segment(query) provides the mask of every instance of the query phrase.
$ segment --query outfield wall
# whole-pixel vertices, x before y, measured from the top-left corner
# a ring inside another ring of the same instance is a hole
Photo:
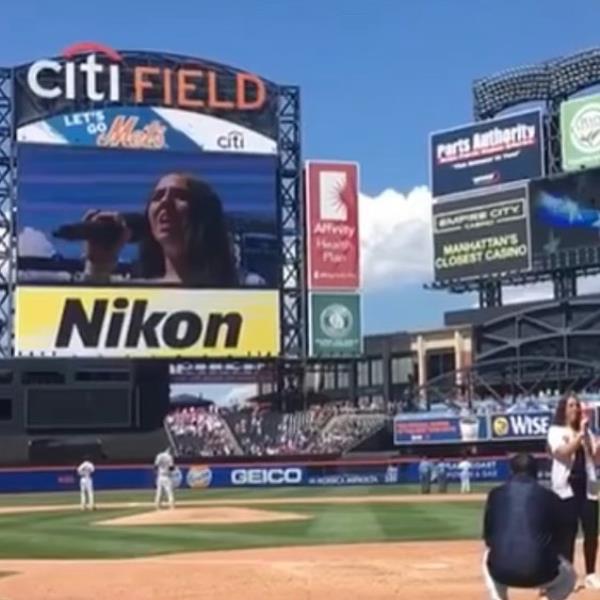
[[[418,484],[418,460],[373,460],[357,462],[342,461],[306,463],[250,463],[230,465],[208,465],[200,463],[181,465],[174,476],[176,487],[197,489],[216,488],[291,487],[339,486],[354,485],[379,485]],[[0,493],[73,491],[78,490],[78,479],[73,468],[22,468],[18,469],[0,469]],[[94,476],[95,486],[97,490],[148,489],[154,486],[154,472],[151,466],[132,465],[128,466],[99,466]],[[497,482],[507,480],[509,472],[508,461],[505,457],[487,458],[472,461],[472,482]],[[447,461],[449,482],[458,480],[457,460]],[[544,463],[542,476],[546,476],[548,465]]]

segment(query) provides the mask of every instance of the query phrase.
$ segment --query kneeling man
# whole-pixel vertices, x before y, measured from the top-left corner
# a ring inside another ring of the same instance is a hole
[[[556,495],[537,482],[537,463],[531,455],[520,454],[511,459],[512,478],[509,482],[491,491],[487,500],[484,522],[484,538],[487,549],[484,557],[483,572],[490,600],[507,600],[509,588],[538,588],[541,595],[551,600],[565,600],[575,588],[576,575],[572,565],[559,555],[562,524],[560,501]]]

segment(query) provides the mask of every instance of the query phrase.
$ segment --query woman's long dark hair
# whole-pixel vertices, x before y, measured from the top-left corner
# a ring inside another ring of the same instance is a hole
[[[554,415],[553,424],[556,425],[563,426],[567,425],[566,420],[566,412],[567,404],[570,398],[575,398],[579,404],[580,408],[581,409],[581,404],[579,399],[576,394],[570,392],[562,397],[559,401]],[[581,419],[581,410],[579,418],[575,425],[575,429],[579,431]]]
[[[195,287],[224,288],[234,287],[238,284],[235,264],[222,205],[218,196],[209,184],[186,174],[178,174],[185,178],[190,193],[189,216],[185,235],[186,257],[189,269],[187,279],[183,284]],[[149,202],[146,208],[147,231],[140,245],[140,274],[142,278],[149,279],[159,278],[165,275],[165,261],[162,248],[151,234],[148,217]]]

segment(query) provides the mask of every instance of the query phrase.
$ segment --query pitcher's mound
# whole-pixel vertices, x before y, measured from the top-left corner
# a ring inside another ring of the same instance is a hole
[[[195,524],[231,524],[302,520],[310,518],[310,516],[296,513],[262,510],[238,507],[196,507],[192,508],[178,508],[174,510],[155,510],[134,515],[98,522],[99,525],[121,526]]]

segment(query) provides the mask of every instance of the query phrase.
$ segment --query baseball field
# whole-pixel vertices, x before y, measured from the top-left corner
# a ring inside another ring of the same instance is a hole
[[[479,489],[472,495],[421,496],[407,486],[248,490],[181,490],[176,510],[155,511],[152,506],[152,491],[97,493],[98,511],[80,512],[77,494],[69,493],[0,496],[0,600],[90,600],[98,598],[137,600],[182,600],[204,598],[259,600],[420,599],[437,597],[476,600],[485,598],[480,572],[482,544],[480,538],[484,496]],[[533,591],[514,593],[513,598],[538,598]],[[583,591],[577,598],[593,598],[593,594]]]

